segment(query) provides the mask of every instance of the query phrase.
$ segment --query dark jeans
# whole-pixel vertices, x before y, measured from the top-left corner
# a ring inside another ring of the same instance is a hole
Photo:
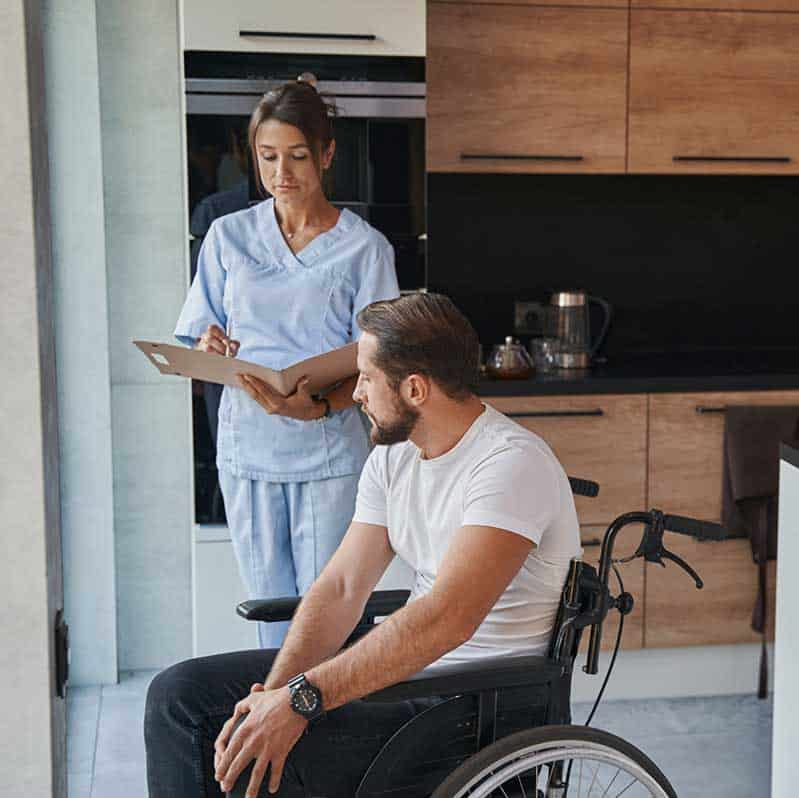
[[[248,694],[251,684],[265,680],[277,652],[273,650],[252,650],[190,660],[168,668],[154,679],[148,691],[144,727],[147,756],[147,778],[150,798],[207,798],[223,794],[214,778],[213,744],[224,722],[232,715],[235,703]],[[332,711],[315,723],[309,733],[301,737],[289,755],[277,795],[281,798],[353,798],[359,783],[370,763],[393,734],[411,718],[441,699],[386,703],[356,701]],[[530,695],[516,690],[506,693],[500,726],[505,734],[531,725]],[[233,795],[243,797],[249,778],[249,767],[238,779]],[[267,796],[268,775],[262,785],[259,796]]]

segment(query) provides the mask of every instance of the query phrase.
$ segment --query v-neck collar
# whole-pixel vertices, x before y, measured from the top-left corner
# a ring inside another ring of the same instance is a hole
[[[274,205],[274,198],[270,198],[261,203],[262,219],[267,239],[267,244],[277,258],[286,266],[305,267],[309,266],[341,235],[351,226],[350,211],[345,208],[341,209],[338,220],[332,228],[319,234],[297,253],[293,251],[284,237],[276,216]]]

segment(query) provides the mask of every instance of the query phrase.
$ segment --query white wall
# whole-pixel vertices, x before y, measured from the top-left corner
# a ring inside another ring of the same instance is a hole
[[[0,260],[4,291],[0,325],[0,367],[4,376],[0,398],[0,542],[0,748],[0,794],[41,798],[66,796],[65,701],[55,696],[54,661],[54,620],[63,600],[59,525],[58,452],[47,161],[41,31],[38,2],[14,0],[0,4],[0,57],[3,78],[0,84],[0,136],[4,156],[0,161]]]

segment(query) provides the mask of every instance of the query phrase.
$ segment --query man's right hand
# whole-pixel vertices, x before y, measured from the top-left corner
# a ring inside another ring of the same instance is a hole
[[[228,338],[223,330],[217,325],[211,324],[197,341],[194,348],[201,351],[210,352],[214,352],[221,355],[235,357],[238,352],[240,344],[239,341]]]

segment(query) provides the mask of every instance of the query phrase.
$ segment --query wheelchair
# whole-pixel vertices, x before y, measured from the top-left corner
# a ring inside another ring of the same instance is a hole
[[[476,662],[427,668],[407,680],[364,697],[365,702],[389,702],[436,697],[440,700],[398,729],[367,768],[354,798],[573,798],[649,796],[653,798],[677,798],[669,780],[647,756],[628,741],[589,725],[607,684],[621,640],[624,616],[633,609],[634,598],[624,590],[618,565],[640,557],[663,566],[669,561],[686,571],[700,590],[704,583],[690,565],[662,545],[665,531],[706,539],[723,539],[723,529],[717,524],[654,510],[621,514],[608,527],[603,537],[598,567],[573,559],[562,593],[547,656],[490,657]],[[585,727],[571,724],[571,680],[584,629],[590,632],[584,672],[596,676],[603,624],[611,609],[621,614],[616,644],[607,674]],[[529,728],[502,735],[502,692],[522,688],[541,698]],[[349,645],[407,602],[409,590],[373,592],[355,629],[345,645]],[[291,598],[245,601],[236,608],[245,619],[272,622],[290,620],[301,598]],[[629,524],[644,524],[640,545],[632,556],[614,561],[613,548],[617,534]],[[573,494],[596,497],[600,488],[596,482],[569,477]],[[619,582],[619,594],[613,597],[607,583],[612,568]]]

